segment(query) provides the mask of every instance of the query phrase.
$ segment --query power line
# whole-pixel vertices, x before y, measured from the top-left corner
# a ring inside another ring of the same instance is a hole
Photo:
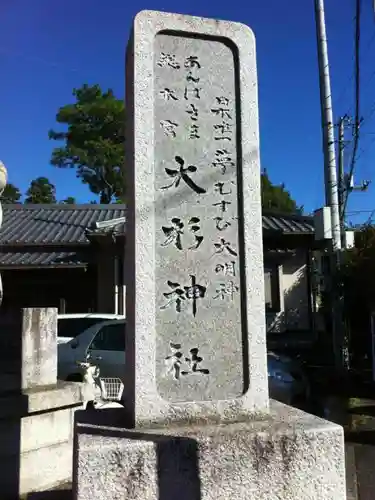
[[[361,25],[361,0],[356,0],[356,11],[355,34],[355,107],[354,138],[354,142],[352,155],[347,183],[348,183],[347,188],[348,188],[353,175],[355,165],[359,139],[360,115],[360,47]],[[349,195],[349,189],[346,188],[343,203],[342,216],[344,217]]]
[[[362,157],[365,152],[366,152],[364,148],[361,148],[360,152],[359,150],[359,155],[357,156],[356,160],[358,163],[358,160]],[[374,142],[375,144],[375,135],[369,143],[368,142],[367,148],[369,148]]]
[[[358,215],[362,214],[373,213],[374,211],[374,209],[370,210],[355,210],[348,212],[347,211],[347,215]]]
[[[334,102],[335,106],[343,99],[347,92],[354,78],[355,72],[354,74],[354,70],[347,79],[347,81],[345,85],[338,98],[334,99]],[[354,54],[353,54],[351,59],[351,63],[354,63]],[[355,17],[353,17],[352,21],[355,21]]]
[[[361,121],[362,125],[361,126],[361,136],[366,135],[371,135],[375,136],[375,132],[363,132],[363,127],[367,125],[368,124],[370,119],[375,113],[375,102],[371,108],[370,107],[370,111]],[[366,151],[364,147],[363,147],[359,150],[359,154],[356,157],[356,163],[361,158]],[[367,150],[375,141],[375,137],[373,137],[371,141],[367,144]],[[375,70],[374,72],[374,77],[375,75]]]
[[[355,77],[356,71],[354,66],[354,69],[351,74],[348,78],[343,90],[340,94],[338,98],[334,99],[335,105],[335,106],[342,101],[349,89],[349,87],[352,83]],[[362,46],[362,56],[366,54],[371,47],[375,40],[375,29],[372,35],[364,48]],[[374,73],[370,75],[370,77],[366,84],[368,84],[372,79],[375,75],[375,70]],[[355,55],[353,53],[351,60],[351,64],[352,62],[355,66]],[[352,21],[356,22],[356,16],[354,16]],[[348,111],[346,114],[350,114]]]
[[[364,133],[363,128],[367,126],[370,121],[371,117],[375,114],[375,102],[374,102],[365,116],[362,117],[358,125],[362,126],[361,127],[361,139],[365,135],[374,135],[374,133],[368,132]],[[375,141],[373,138],[367,145],[359,150],[359,153],[353,149],[353,155],[355,152],[354,162],[358,165],[358,160],[362,157]],[[363,61],[363,55],[366,54],[375,40],[375,31],[374,29],[372,35],[369,39],[365,47],[361,46],[361,56]],[[364,88],[367,88],[375,76],[375,69],[366,79],[365,85],[363,85],[363,74],[361,74],[361,93],[363,94]],[[354,139],[356,136],[357,144],[359,141],[359,130],[356,130],[353,136]],[[351,82],[354,79],[357,65],[355,63],[355,67],[350,79]],[[354,20],[356,20],[358,16],[354,16]],[[352,60],[356,59],[355,58],[354,53]],[[351,159],[350,165],[352,164],[353,158]],[[349,182],[350,181],[350,177],[348,177]],[[359,45],[359,39],[358,42]]]

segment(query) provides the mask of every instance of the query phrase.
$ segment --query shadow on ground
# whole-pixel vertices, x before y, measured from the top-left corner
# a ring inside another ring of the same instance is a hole
[[[36,493],[32,493],[21,499],[24,500],[71,500],[72,498],[72,490],[70,487],[69,489],[59,490],[48,491]]]

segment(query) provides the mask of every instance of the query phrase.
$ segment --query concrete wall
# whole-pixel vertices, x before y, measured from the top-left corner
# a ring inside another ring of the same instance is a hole
[[[81,408],[78,395],[75,406],[51,408],[43,414],[31,413],[26,416],[9,415],[5,418],[0,418],[0,470],[2,471],[0,480],[1,498],[19,498],[15,495],[23,495],[31,492],[47,490],[63,482],[70,482],[72,477],[73,449],[73,436],[74,414],[77,408]],[[53,395],[51,390],[46,390],[44,396],[45,400],[50,400],[49,406],[53,406]],[[0,397],[1,404],[11,404],[9,400]],[[72,405],[72,399],[68,402]]]
[[[279,268],[279,283],[280,307],[278,312],[266,313],[267,331],[278,331],[307,330],[310,328],[309,315],[309,294],[310,294],[308,278],[308,269],[306,255],[306,251],[296,251],[294,255],[280,263]]]

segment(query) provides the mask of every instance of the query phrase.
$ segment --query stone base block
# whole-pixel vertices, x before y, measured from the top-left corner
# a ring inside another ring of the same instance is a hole
[[[82,383],[58,381],[55,385],[24,391],[0,393],[0,419],[23,417],[38,412],[43,412],[64,407],[75,405],[80,405],[84,400],[84,387]]]
[[[221,425],[184,426],[143,430],[132,430],[111,426],[111,417],[109,413],[105,426],[103,415],[93,415],[89,419],[80,412],[76,412],[73,490],[75,500],[230,500],[342,500],[346,499],[344,440],[342,427],[271,400],[270,413],[265,419]],[[100,417],[101,423],[94,423]]]
[[[81,393],[82,389],[81,384],[75,383],[62,383],[55,386],[42,388],[17,394],[1,395],[0,400],[0,468],[2,472],[0,476],[0,500],[14,499],[32,492],[39,492],[53,487],[63,482],[70,482],[72,477],[73,449],[73,432],[74,414],[77,409],[82,407]]]
[[[72,458],[73,452],[72,441],[66,441],[20,454],[17,460],[15,456],[3,457],[0,456],[0,468],[2,472],[0,482],[1,491],[0,500],[13,500],[17,499],[21,496],[30,494],[36,492],[41,492],[52,489],[62,483],[71,481],[72,473]]]

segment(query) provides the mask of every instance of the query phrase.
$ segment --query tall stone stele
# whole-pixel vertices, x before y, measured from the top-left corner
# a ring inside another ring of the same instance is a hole
[[[129,421],[138,426],[178,421],[232,421],[268,411],[268,383],[266,361],[259,153],[257,86],[254,36],[249,28],[240,24],[155,12],[142,12],[136,18],[127,56],[127,164],[128,209],[127,228],[127,268],[127,341],[126,362],[127,400],[131,401]]]
[[[74,487],[79,500],[126,498],[133,500],[179,499],[188,500],[246,500],[293,499],[340,500],[345,498],[343,435],[342,428],[273,401],[269,402],[266,354],[260,178],[257,79],[254,34],[242,24],[167,13],[144,11],[136,16],[127,54],[126,109],[128,119],[126,148],[127,160],[125,172],[128,200],[126,265],[127,303],[125,397],[126,407],[122,429],[113,430],[114,422],[107,422],[107,427],[76,425],[76,474]]]
[[[4,164],[0,161],[0,231],[2,224],[3,216],[1,199],[1,195],[2,195],[7,184],[8,174],[7,175],[7,170]],[[1,275],[0,273],[0,304],[1,306],[3,295],[3,289]]]

